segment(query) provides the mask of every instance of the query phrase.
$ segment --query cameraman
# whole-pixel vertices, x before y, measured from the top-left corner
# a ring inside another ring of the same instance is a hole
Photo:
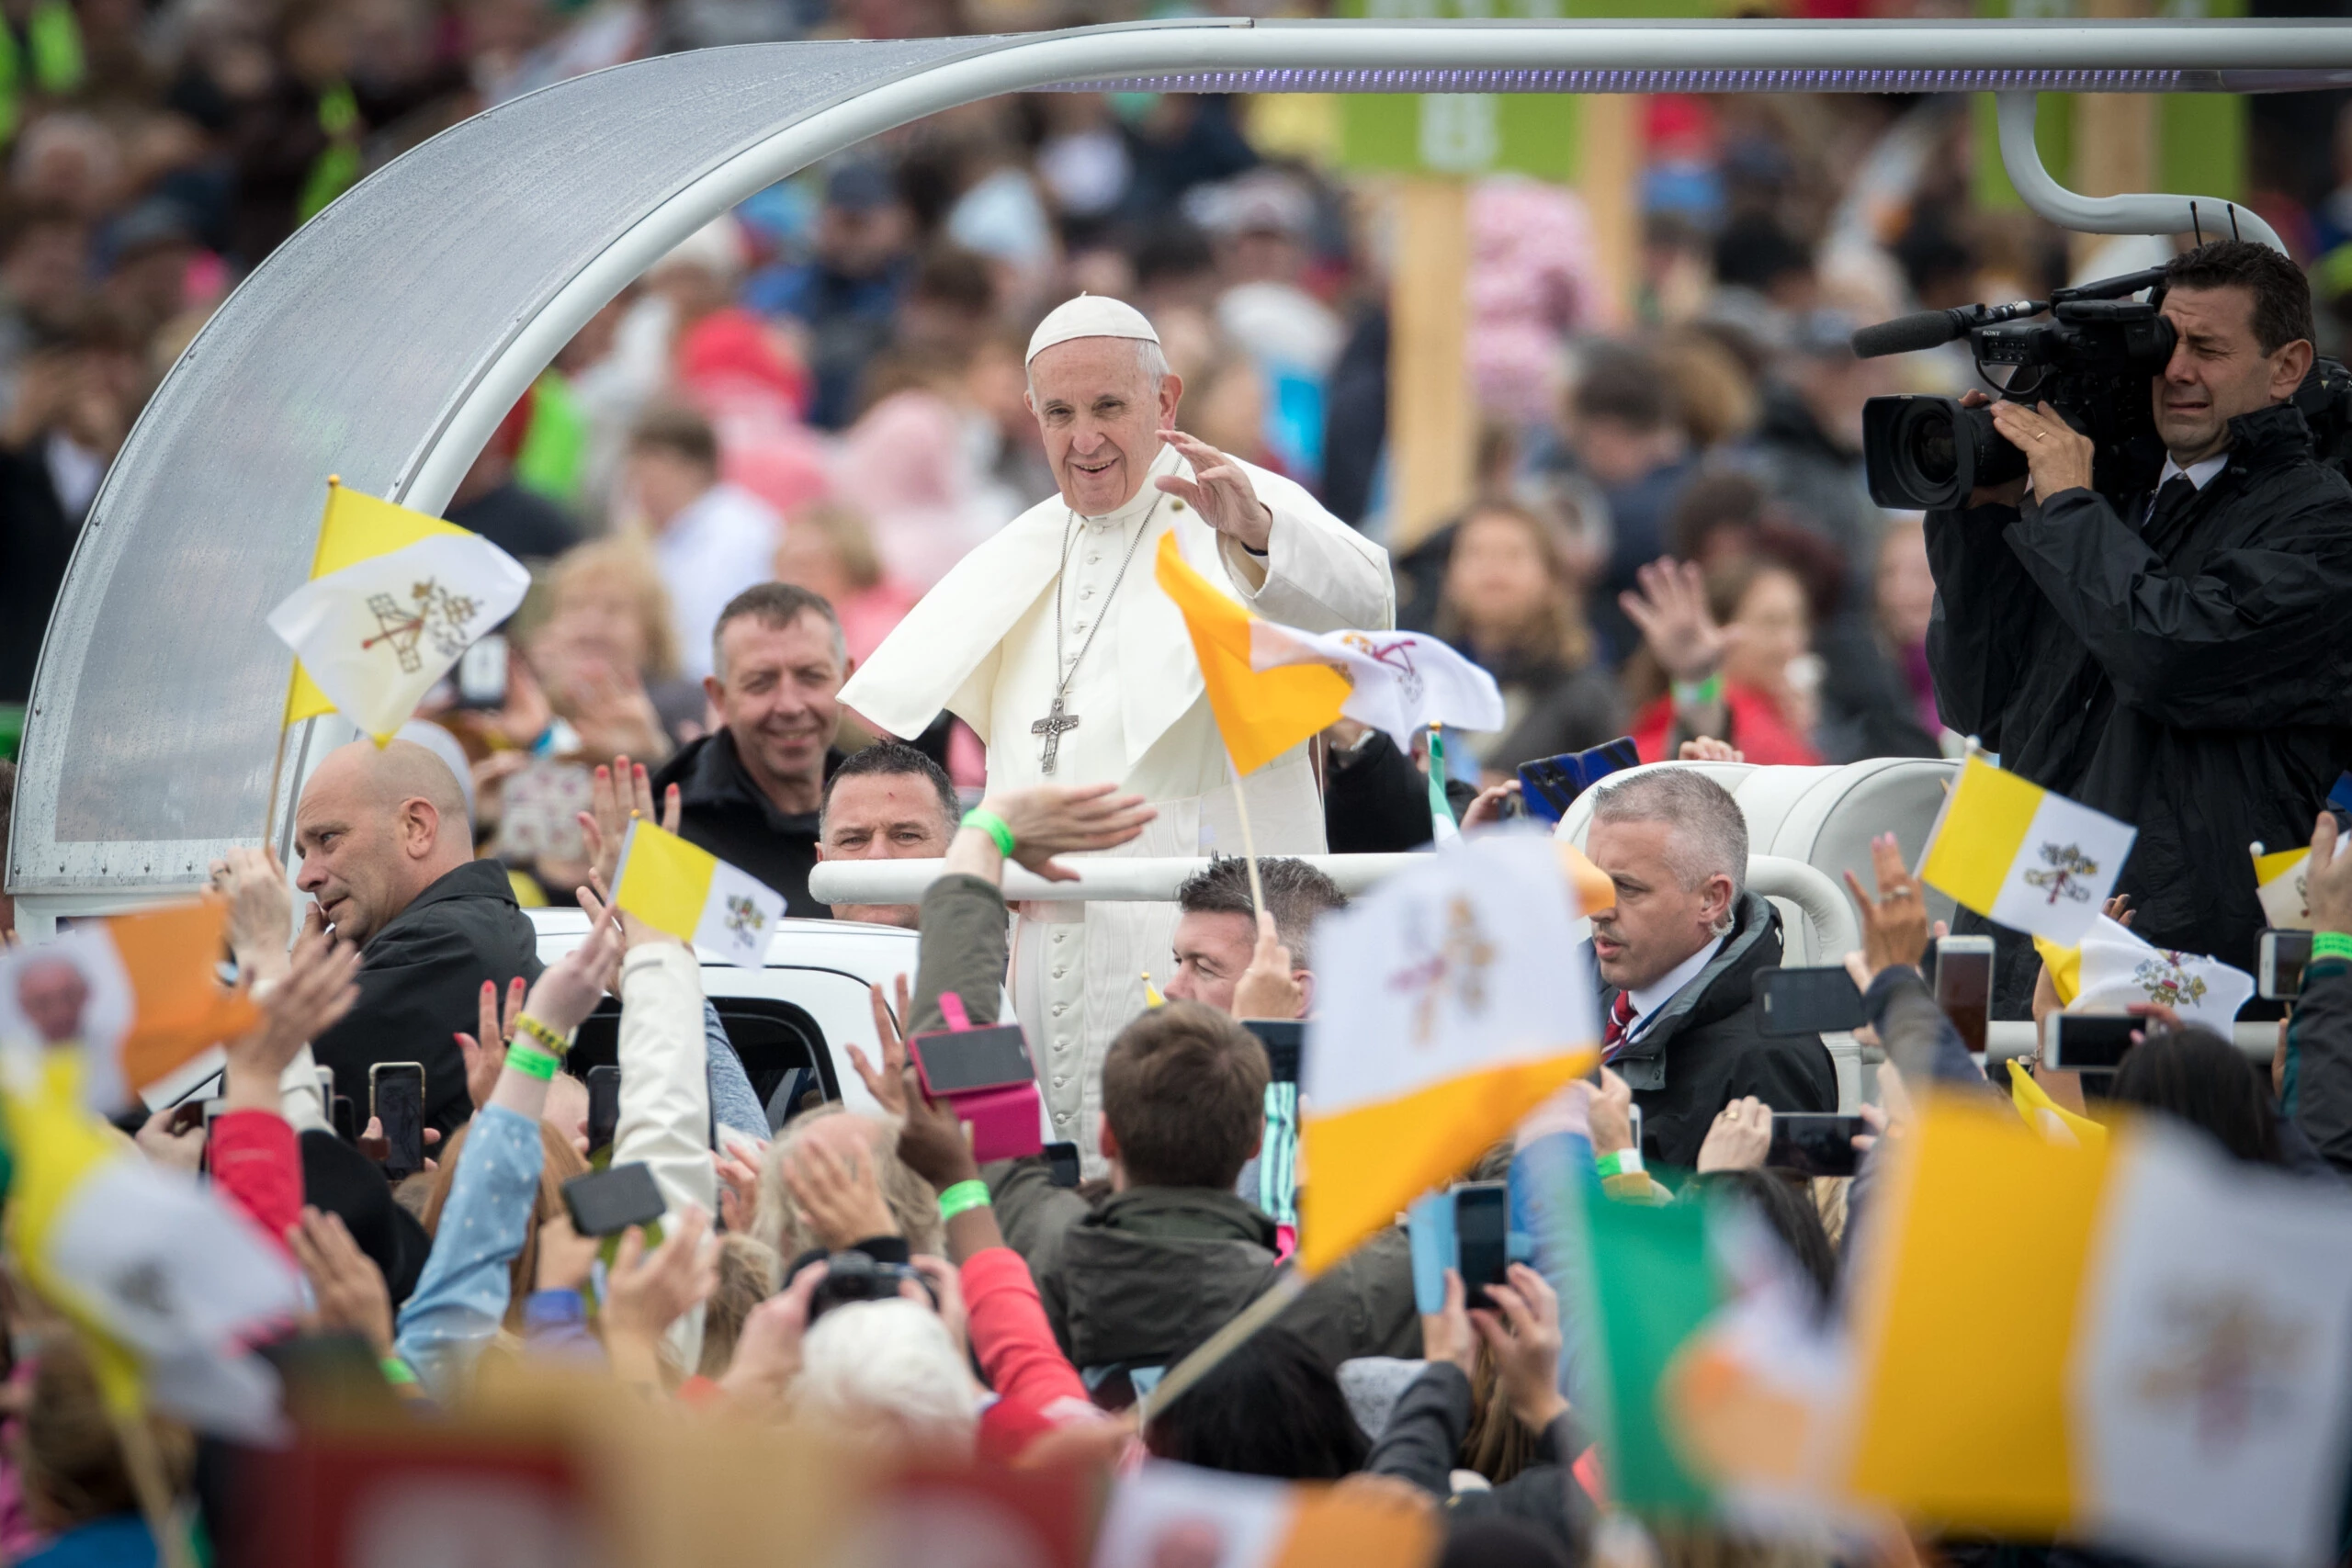
[[[2151,387],[2156,430],[2169,454],[2156,482],[2118,507],[2092,488],[2093,446],[2047,405],[1992,404],[1996,429],[2029,458],[2029,478],[1973,494],[1966,511],[1928,513],[1925,531],[1938,594],[1927,644],[1938,702],[1946,724],[1980,738],[2012,773],[2137,826],[2140,835],[2117,886],[2139,910],[2135,930],[2156,946],[2206,953],[2251,971],[2261,918],[2247,847],[2301,845],[2332,784],[2352,759],[2352,485],[2313,459],[2303,413],[2288,402],[2313,365],[2312,316],[2307,280],[2288,257],[2257,243],[2211,243],[2175,257],[2165,269],[2160,310],[2178,333],[2172,357]],[[2005,1016],[2024,1016],[2035,969],[2030,945],[2004,931],[1995,1000]]]

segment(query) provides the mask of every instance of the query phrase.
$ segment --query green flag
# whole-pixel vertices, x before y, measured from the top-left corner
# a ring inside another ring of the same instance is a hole
[[[1657,1395],[1661,1377],[1679,1350],[1724,1302],[1725,1289],[1710,1250],[1706,1205],[1693,1201],[1646,1207],[1611,1200],[1594,1183],[1587,1186],[1586,1218],[1589,1252],[1588,1320],[1595,1350],[1588,1388],[1599,1411],[1603,1474],[1611,1501],[1640,1516],[1669,1518],[1704,1517],[1713,1512],[1712,1491],[1682,1464],[1664,1428]]]

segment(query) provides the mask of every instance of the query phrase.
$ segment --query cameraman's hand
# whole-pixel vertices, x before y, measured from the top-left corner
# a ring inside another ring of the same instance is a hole
[[[2022,477],[1996,486],[1978,487],[1972,491],[1965,503],[1966,508],[1973,509],[1988,506],[2018,507],[2021,502],[2030,479]],[[1964,408],[1984,408],[1993,401],[1988,394],[1979,389],[1971,389],[1962,394],[1960,400]]]
[[[2092,486],[2095,448],[2089,438],[2071,428],[2050,403],[2043,402],[2031,409],[2017,402],[2000,401],[1991,404],[1991,413],[1996,431],[2026,455],[2034,495],[2045,502],[2064,491]]]

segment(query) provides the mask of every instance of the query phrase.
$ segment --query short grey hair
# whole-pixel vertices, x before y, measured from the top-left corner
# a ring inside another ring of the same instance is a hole
[[[1736,897],[1743,891],[1750,842],[1743,813],[1728,791],[1696,769],[1670,766],[1640,773],[1596,790],[1592,822],[1664,822],[1674,829],[1668,841],[1667,858],[1685,890],[1694,889],[1717,874],[1729,876]]]
[[[1160,384],[1172,372],[1161,344],[1156,341],[1145,339],[1133,339],[1139,352],[1139,366],[1148,388],[1156,394]],[[1033,401],[1035,398],[1034,373],[1029,365],[1024,364],[1024,378],[1027,390]]]

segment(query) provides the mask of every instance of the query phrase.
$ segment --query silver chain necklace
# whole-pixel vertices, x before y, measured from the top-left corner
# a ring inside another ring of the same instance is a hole
[[[1064,594],[1067,569],[1078,525],[1078,514],[1069,508],[1061,556],[1055,582],[1056,669],[1060,672],[1047,715],[1031,725],[1032,733],[1041,738],[1040,772],[1051,775],[1056,770],[1061,735],[1080,726],[1080,716],[1065,711],[1066,694],[1077,671],[1101,630],[1141,540],[1148,531],[1164,493],[1152,503],[1127,548],[1107,595],[1076,657],[1064,667]]]

